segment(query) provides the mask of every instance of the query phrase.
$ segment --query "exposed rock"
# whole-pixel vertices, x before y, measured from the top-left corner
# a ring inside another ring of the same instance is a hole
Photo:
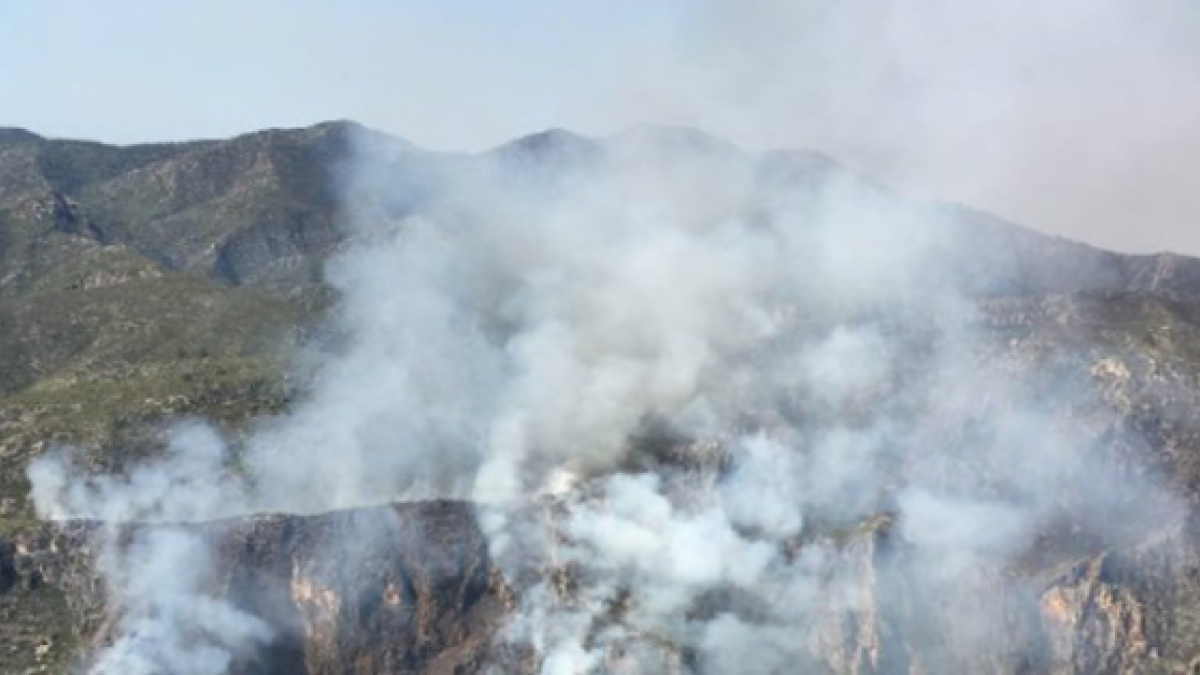
[[[111,528],[91,522],[52,524],[0,543],[0,611],[15,603],[14,586],[50,583],[63,589],[72,629],[82,644],[84,661],[111,642],[122,625],[120,598],[110,598],[100,576],[100,551],[112,540],[118,548],[157,528],[179,528],[213,543],[215,565],[203,591],[269,623],[276,636],[262,652],[251,655],[232,672],[299,675],[411,673],[444,674],[478,671],[505,610],[502,600],[503,588],[489,563],[485,544],[467,504],[449,502],[428,502],[333,513],[319,516],[260,516],[234,521],[187,525],[146,525]]]

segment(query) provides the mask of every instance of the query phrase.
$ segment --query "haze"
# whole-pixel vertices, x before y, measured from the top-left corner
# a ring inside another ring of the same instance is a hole
[[[822,151],[913,194],[978,206],[1038,229],[1124,251],[1171,250],[1200,255],[1200,6],[1185,0],[1059,0],[1035,4],[997,0],[649,0],[468,2],[460,0],[318,2],[313,0],[134,2],[15,0],[0,6],[0,125],[27,127],[42,134],[126,143],[224,136],[265,127],[302,125],[333,118],[351,118],[432,148],[477,149],[553,126],[596,135],[647,122],[699,127],[750,148],[806,147]]]

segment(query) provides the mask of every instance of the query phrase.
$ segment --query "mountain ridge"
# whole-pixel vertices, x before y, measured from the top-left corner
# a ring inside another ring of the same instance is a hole
[[[332,231],[331,221],[337,217],[337,197],[321,185],[361,147],[397,146],[423,158],[446,156],[501,159],[532,153],[540,161],[575,162],[613,146],[634,142],[676,151],[683,146],[703,154],[715,152],[747,154],[727,142],[693,129],[645,126],[594,138],[562,129],[523,136],[480,153],[443,153],[420,148],[400,139],[344,119],[306,127],[270,129],[222,139],[117,146],[91,141],[47,139],[25,129],[7,128],[0,139],[17,137],[16,147],[37,149],[37,158],[4,156],[2,165],[24,164],[24,176],[0,174],[0,198],[22,182],[79,203],[86,212],[95,207],[100,239],[132,242],[160,262],[231,281],[245,272],[237,262],[220,265],[196,252],[183,251],[152,231],[167,228],[175,231],[192,226],[187,211],[196,207],[236,209],[221,202],[237,183],[242,190],[263,189],[260,199],[276,198],[282,201],[263,213],[228,213],[229,227],[212,232],[210,238],[241,233],[257,245],[272,248],[260,231],[257,237],[245,233],[266,222],[269,229],[287,230],[286,222],[294,222],[292,253],[302,258],[321,254],[319,249],[344,233]],[[929,201],[931,207],[971,213],[968,219],[989,230],[990,246],[979,246],[984,251],[1015,237],[1025,247],[1077,245],[1076,255],[1110,259],[1099,264],[1129,267],[1128,280],[1141,291],[1189,293],[1200,289],[1193,257],[1169,252],[1134,254],[1112,252],[1096,246],[1037,232],[966,207]],[[777,150],[760,154],[776,171],[810,177],[815,172],[840,174],[866,181],[829,157],[803,150]],[[171,196],[140,209],[116,208],[110,203],[151,188],[166,189]],[[180,194],[179,181],[201,191]],[[283,253],[268,254],[264,260],[277,262]],[[1172,284],[1177,277],[1187,277],[1187,282]]]

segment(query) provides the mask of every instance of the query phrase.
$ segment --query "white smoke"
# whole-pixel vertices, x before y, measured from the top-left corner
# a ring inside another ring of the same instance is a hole
[[[172,431],[170,443],[164,455],[136,465],[125,474],[79,478],[87,473],[75,465],[72,453],[60,451],[40,458],[30,466],[31,498],[42,516],[54,519],[91,518],[108,522],[153,521],[197,521],[210,520],[241,511],[241,487],[227,470],[229,458],[226,442],[213,428],[199,421],[179,423]]]
[[[259,619],[211,596],[205,589],[211,580],[204,578],[213,565],[206,542],[194,533],[169,528],[136,533],[132,542],[125,546],[113,541],[107,547],[102,569],[110,585],[110,593],[121,601],[120,633],[114,643],[100,654],[90,671],[96,675],[158,675],[164,673],[183,675],[220,675],[227,672],[236,658],[269,641],[272,636],[272,629]]]
[[[1187,181],[1200,139],[1194,121],[1199,110],[1197,6],[1186,0],[1061,0],[1031,8],[1027,3],[981,0],[898,0],[884,4],[859,0],[707,0],[689,5],[691,21],[672,44],[634,54],[607,95],[571,111],[601,129],[640,120],[696,125],[755,147],[804,147],[824,151],[906,190],[984,208],[1019,222],[1097,245],[1132,251],[1200,251],[1191,227],[1200,204]]]
[[[852,547],[869,546],[878,523],[894,519],[907,563],[874,572],[900,592],[960,598],[962,625],[946,627],[967,647],[1000,626],[987,611],[968,611],[983,590],[979,577],[1003,565],[1056,515],[1081,521],[1117,482],[1089,449],[1095,438],[1059,428],[1057,412],[1082,405],[1087,387],[1019,364],[970,325],[969,301],[954,291],[942,258],[962,255],[930,213],[839,171],[813,171],[795,159],[749,155],[694,133],[650,129],[598,143],[554,135],[482,158],[427,157],[408,149],[385,161],[366,148],[352,196],[393,189],[388,172],[408,162],[440,162],[443,169],[420,212],[393,214],[356,203],[357,239],[329,268],[342,302],[334,315],[346,343],[330,350],[307,399],[279,419],[264,420],[236,452],[203,425],[180,426],[166,453],[119,477],[88,477],[61,455],[42,458],[30,470],[38,513],[57,518],[187,521],[261,511],[308,513],[408,498],[455,497],[478,501],[494,557],[513,578],[542,577],[527,589],[508,636],[536,646],[546,675],[571,675],[619,666],[658,672],[664,660],[708,674],[794,672],[818,661],[824,637],[811,619],[826,611],[871,611]],[[205,599],[205,556],[197,541],[164,535],[121,550],[112,592],[125,609],[125,637],[101,656],[95,673],[153,671],[182,658],[219,673],[232,656],[267,639],[257,620]],[[1153,495],[1149,485],[1125,484],[1119,494]],[[194,646],[188,636],[200,632],[215,641]],[[137,567],[136,583],[118,571]]]

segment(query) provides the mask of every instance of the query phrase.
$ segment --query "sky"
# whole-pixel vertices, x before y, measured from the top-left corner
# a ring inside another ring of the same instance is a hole
[[[4,0],[0,5],[0,126],[22,126],[45,135],[128,143],[227,136],[266,127],[299,126],[331,119],[352,119],[433,149],[480,149],[553,126],[600,135],[645,122],[702,128],[751,149],[808,148],[824,152],[909,194],[979,207],[1044,231],[1128,252],[1170,250],[1200,255],[1200,3],[1188,0],[479,0]]]

